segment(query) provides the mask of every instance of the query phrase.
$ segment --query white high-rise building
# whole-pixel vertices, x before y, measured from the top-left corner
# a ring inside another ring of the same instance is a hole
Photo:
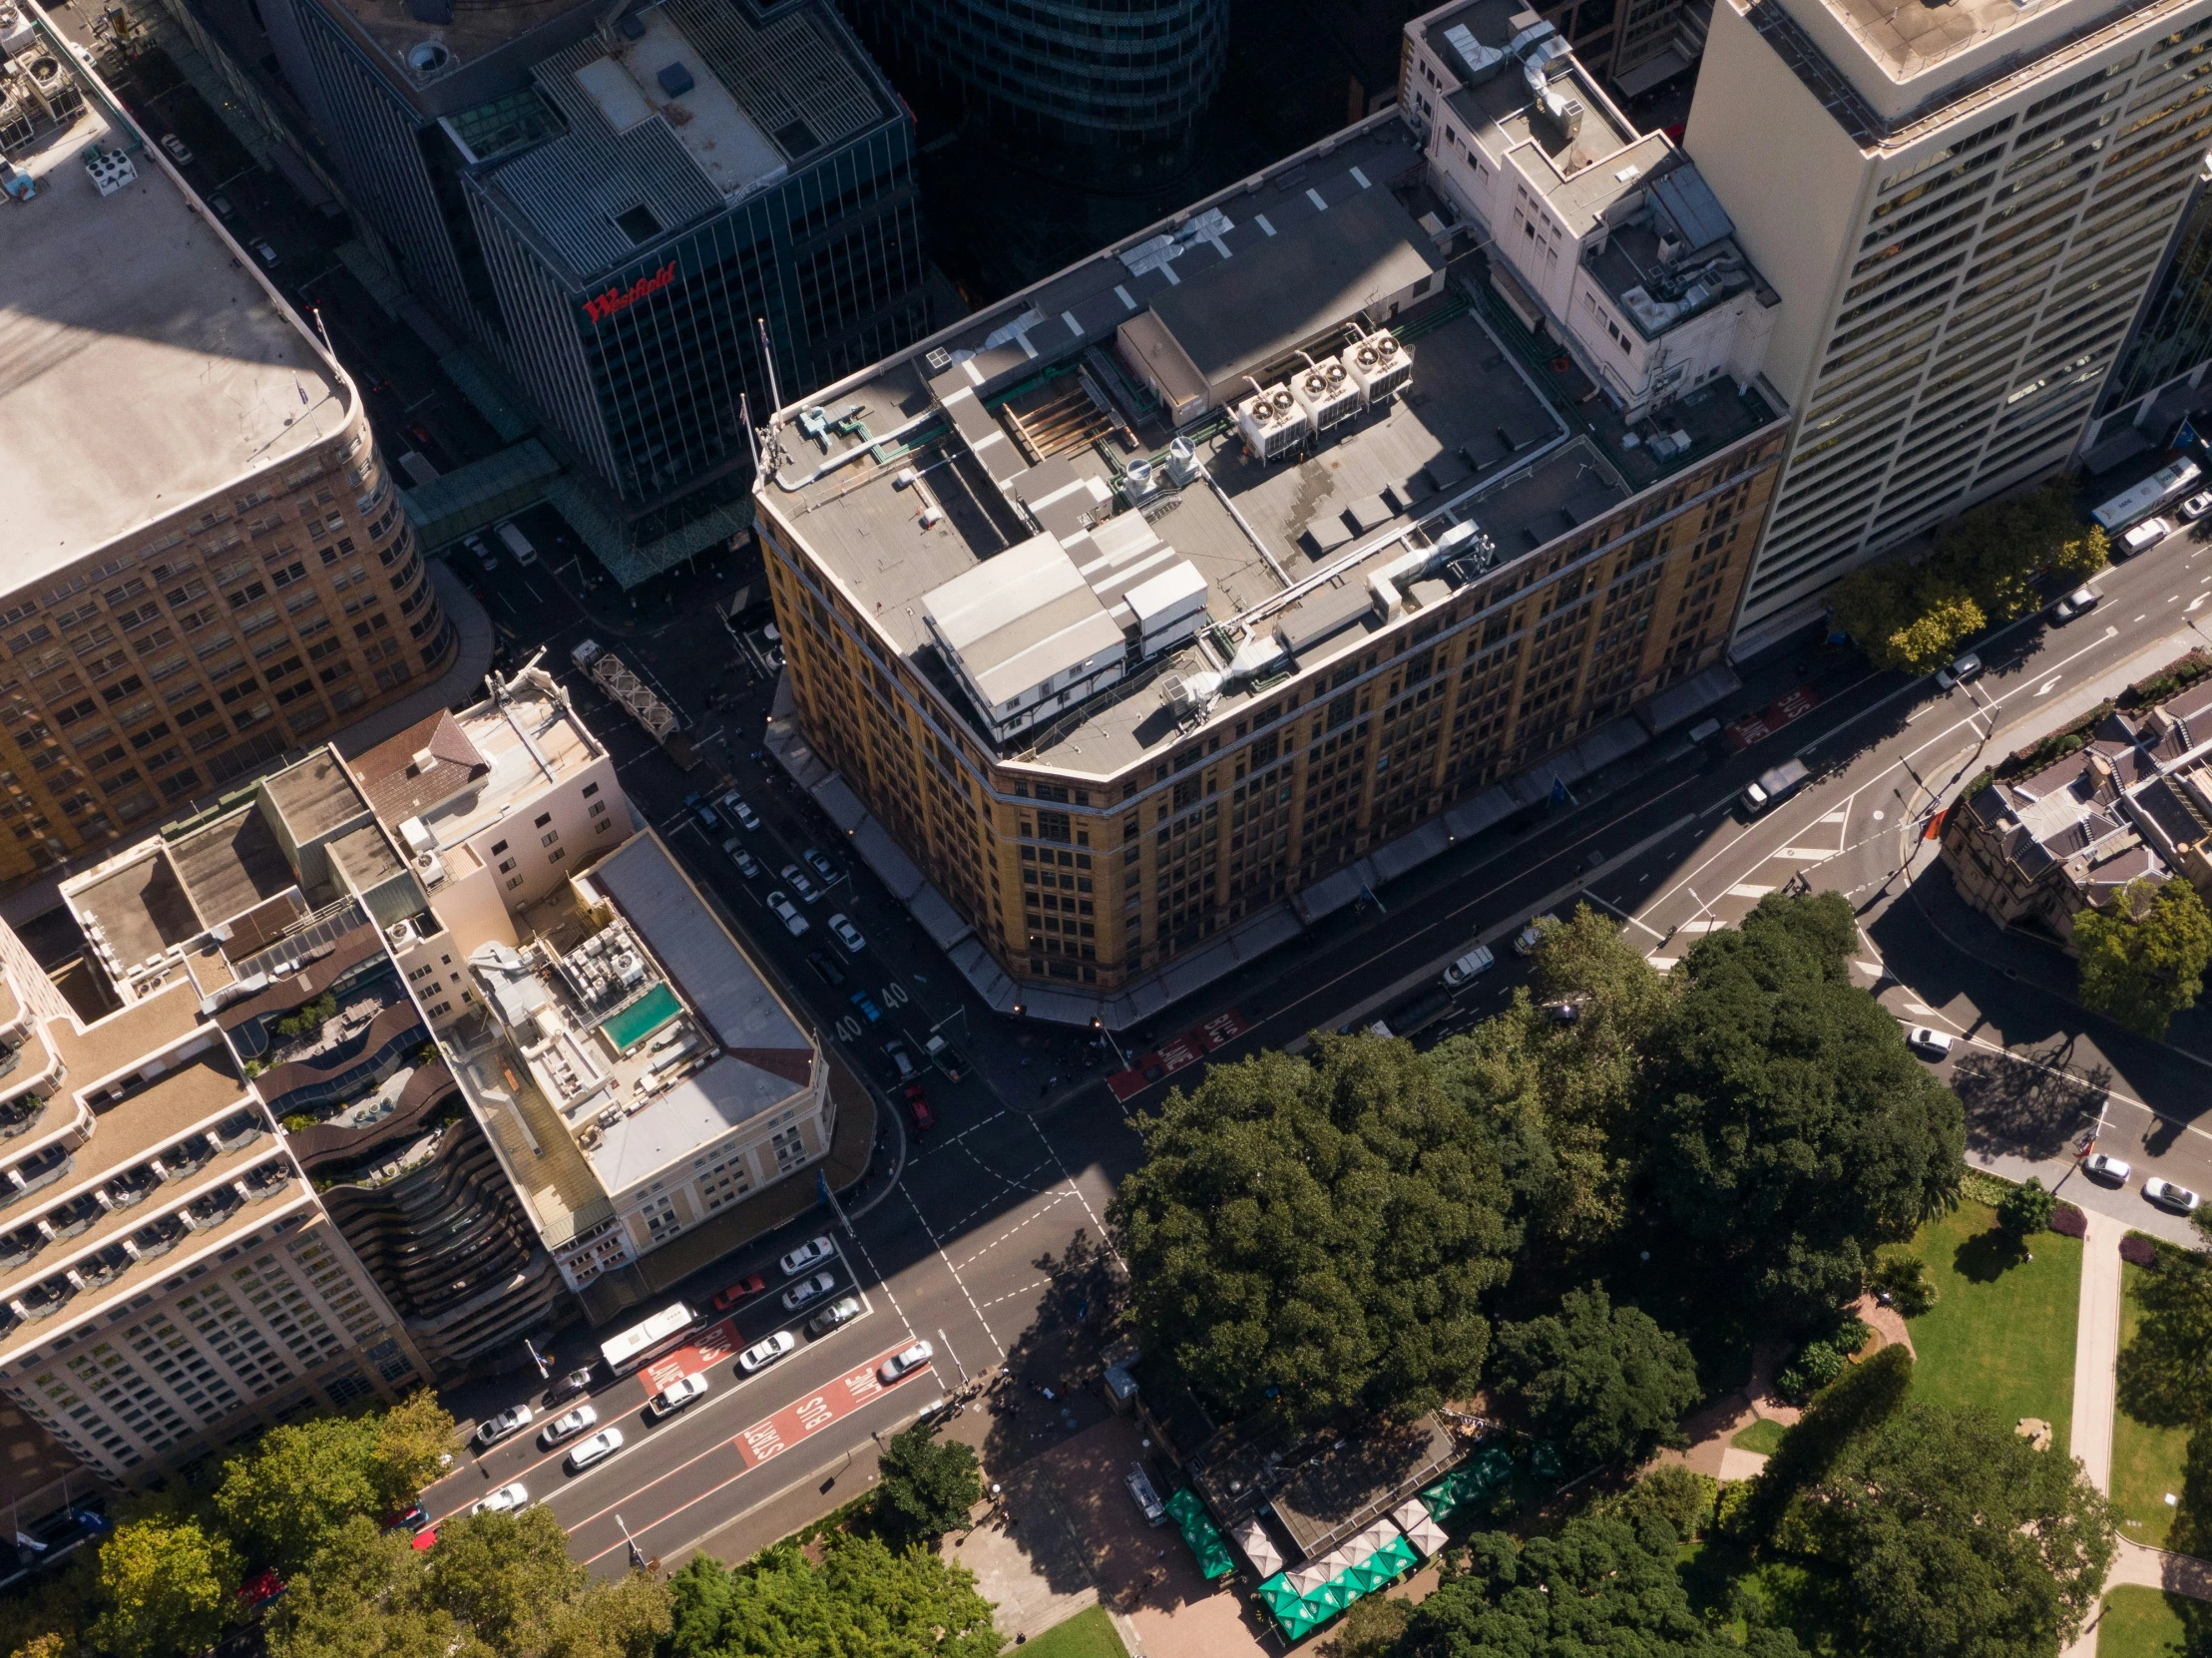
[[[2152,280],[2212,136],[2212,0],[2116,4],[2111,0],[1724,0],[1717,8],[1687,130],[1686,148],[1732,219],[1737,239],[1783,299],[1762,367],[1796,413],[1794,448],[1739,611],[1738,655],[1816,617],[1824,590],[1851,569],[1981,500],[2052,471],[2070,456]]]

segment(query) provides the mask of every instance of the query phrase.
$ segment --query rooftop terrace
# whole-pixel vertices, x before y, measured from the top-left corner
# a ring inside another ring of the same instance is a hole
[[[88,96],[68,122],[45,122],[30,146],[9,158],[35,182],[36,197],[21,203],[0,199],[7,228],[0,236],[0,500],[6,503],[9,557],[0,581],[10,590],[27,587],[138,529],[266,470],[346,428],[354,394],[199,207],[76,64],[72,69]],[[93,144],[128,157],[108,174],[113,194],[103,194],[81,156]],[[39,46],[70,65],[73,56],[49,34]]]

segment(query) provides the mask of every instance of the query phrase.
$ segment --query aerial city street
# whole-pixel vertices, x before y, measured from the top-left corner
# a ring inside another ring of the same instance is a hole
[[[1471,1658],[1600,1651],[1658,1658],[2133,1658],[2212,1651],[2212,0],[1656,0],[1652,5],[1032,0],[0,0],[0,1658],[998,1656]]]

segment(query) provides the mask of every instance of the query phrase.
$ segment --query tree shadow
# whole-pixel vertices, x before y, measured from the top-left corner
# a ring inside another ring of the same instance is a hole
[[[2025,1262],[2028,1253],[2022,1241],[2000,1228],[1993,1227],[1962,1242],[1954,1253],[1954,1270],[1971,1283],[1984,1284],[1994,1282],[2007,1271]]]
[[[1106,1243],[1081,1228],[1058,1256],[1048,1251],[1031,1262],[1048,1280],[1034,1318],[1007,1349],[1004,1380],[983,1399],[993,1419],[982,1451],[987,1467],[1009,1470],[1106,1416],[1107,1410],[1097,1385],[1103,1366],[1100,1349],[1108,1341],[1127,1299],[1125,1269]]]
[[[2077,1072],[2069,1068],[2077,1038],[2063,1034],[2037,1048],[2022,1049],[2018,1056],[2031,1062],[1978,1052],[1968,1053],[1955,1064],[1950,1084],[1962,1102],[1969,1148],[1979,1153],[2011,1155],[2037,1162],[2061,1156],[2075,1135],[2097,1120],[2113,1078],[2110,1067],[2100,1060]]]

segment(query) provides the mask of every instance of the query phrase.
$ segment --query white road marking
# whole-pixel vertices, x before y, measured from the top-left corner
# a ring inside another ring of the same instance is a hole
[[[2039,698],[2046,695],[2059,684],[2061,675],[2053,675],[2041,683],[2033,694]]]
[[[1796,847],[1784,847],[1770,857],[1778,859],[1802,860],[1815,864],[1822,863],[1839,855],[1840,849],[1815,849]]]
[[[1888,977],[1888,970],[1883,964],[1876,962],[1862,961],[1853,963],[1857,968],[1878,980]]]
[[[2193,613],[2205,604],[2207,596],[2200,594],[2185,608],[2185,614]]]
[[[1825,814],[1815,821],[1821,824],[1841,824],[1847,821],[1848,813],[1840,809]]]
[[[1771,886],[1740,883],[1727,889],[1725,896],[1759,899],[1777,890]]]
[[[1668,972],[1677,964],[1678,958],[1654,955],[1646,958],[1650,965],[1656,970],[1663,973]]]
[[[1703,934],[1726,929],[1732,924],[1718,918],[1698,917],[1685,922],[1675,929],[1676,934]]]
[[[1935,1017],[1936,1011],[1920,1003],[1908,1001],[1905,1006],[1908,1012],[1915,1015],[1925,1017]]]

